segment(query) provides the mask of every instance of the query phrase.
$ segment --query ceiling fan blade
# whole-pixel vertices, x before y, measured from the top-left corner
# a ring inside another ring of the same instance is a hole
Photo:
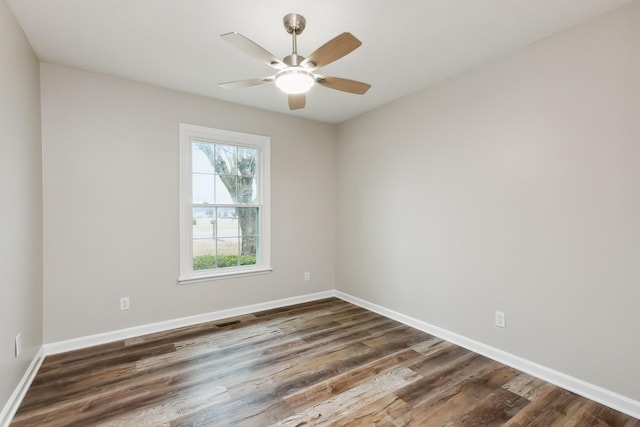
[[[292,110],[301,109],[305,107],[306,103],[306,98],[305,94],[292,94],[288,95],[288,101],[290,110]]]
[[[281,69],[287,66],[279,59],[256,43],[237,32],[229,32],[231,33],[222,34],[221,37],[232,45],[253,57],[276,69]]]
[[[362,95],[366,93],[371,86],[370,84],[365,83],[353,80],[346,79],[342,78],[325,76],[316,76],[316,83],[323,86],[333,89],[345,92]]]
[[[246,80],[228,82],[219,84],[220,87],[227,89],[231,89],[248,87],[255,86],[263,84],[273,82],[275,77],[271,76],[269,77]]]
[[[312,65],[315,69],[329,64],[343,57],[357,48],[363,43],[348,32],[344,32],[327,42],[312,53],[309,57],[302,61],[301,66]]]

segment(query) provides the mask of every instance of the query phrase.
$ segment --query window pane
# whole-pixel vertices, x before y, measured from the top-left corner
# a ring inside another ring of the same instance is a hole
[[[238,194],[237,203],[257,203],[257,195],[255,189],[256,187],[254,183],[255,179],[252,177],[237,177],[237,188]]]
[[[199,239],[193,241],[193,270],[200,270],[211,269],[215,268],[215,240],[211,239]]]
[[[241,250],[240,265],[251,265],[257,263],[257,259],[258,237],[242,237],[241,240]]]
[[[193,239],[210,239],[215,238],[215,208],[193,208],[193,217],[192,221]]]
[[[225,145],[220,145],[215,145],[216,159],[215,165],[216,173],[223,175],[237,175],[237,147],[233,146]]]
[[[214,193],[216,176],[207,174],[195,173],[192,176],[192,202],[195,204],[204,204],[206,203],[213,204],[215,200]]]
[[[194,258],[201,256],[211,256],[215,255],[215,240],[211,239],[198,239],[193,241],[193,250]]]
[[[214,161],[214,145],[209,143],[193,141],[192,144],[192,172],[197,173],[207,173],[212,174],[216,172],[213,167]]]
[[[239,220],[240,231],[240,235],[244,237],[250,237],[258,235],[258,208],[236,208],[236,212],[238,216]]]
[[[237,203],[235,199],[237,192],[237,176],[224,175],[216,176],[216,199],[215,203],[220,204],[230,204]]]
[[[237,256],[239,251],[239,237],[234,237],[232,238],[221,238],[217,239],[217,252],[218,256],[223,255],[230,255]]]
[[[235,208],[218,208],[217,225],[217,237],[239,237],[239,223]]]
[[[223,238],[217,239],[217,264],[218,268],[230,267],[234,267],[239,265],[238,255],[239,249],[239,238],[235,237],[233,238]]]
[[[250,148],[238,147],[238,174],[244,176],[256,176],[257,158],[257,150]]]

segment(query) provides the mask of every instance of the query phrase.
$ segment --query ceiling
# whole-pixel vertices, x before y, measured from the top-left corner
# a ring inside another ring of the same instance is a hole
[[[304,0],[7,0],[38,57],[42,61],[144,82],[240,104],[330,123],[338,123],[546,37],[632,0]],[[316,86],[307,94],[307,106],[304,110],[289,111],[286,96],[272,84],[232,90],[218,88],[218,83],[273,75],[274,70],[220,39],[220,34],[237,31],[280,58],[291,54],[291,36],[287,34],[282,23],[283,16],[293,12],[301,14],[307,19],[306,29],[298,38],[298,52],[305,57],[328,40],[345,31],[349,31],[363,42],[362,46],[343,58],[319,70],[323,74],[371,83],[372,87],[363,97]]]

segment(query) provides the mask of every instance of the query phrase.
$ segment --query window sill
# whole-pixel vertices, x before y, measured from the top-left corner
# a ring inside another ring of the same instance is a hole
[[[238,271],[238,270],[226,272],[209,273],[205,275],[179,277],[177,281],[179,285],[203,282],[216,280],[227,279],[271,273],[273,269],[272,267],[259,267],[261,268],[250,269]]]

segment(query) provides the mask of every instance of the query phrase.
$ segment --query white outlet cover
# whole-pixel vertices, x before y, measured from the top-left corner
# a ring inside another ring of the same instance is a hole
[[[21,335],[22,334],[17,334],[15,338],[15,357],[19,357],[22,350]]]
[[[503,312],[496,311],[495,314],[495,325],[499,327],[505,328],[506,326],[506,320],[505,313]]]

